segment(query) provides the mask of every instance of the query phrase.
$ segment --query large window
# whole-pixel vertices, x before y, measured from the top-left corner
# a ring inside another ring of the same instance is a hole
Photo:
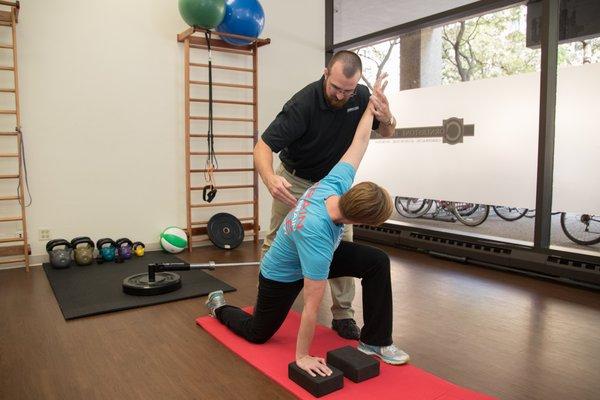
[[[597,185],[600,181],[600,169],[598,165],[598,154],[600,154],[600,137],[598,133],[597,113],[600,103],[600,33],[597,37],[560,44],[558,48],[559,69],[557,83],[556,132],[554,165],[553,212],[552,220],[551,243],[554,248],[574,250],[578,252],[598,255],[600,251],[600,189]]]
[[[386,71],[389,76],[388,96],[392,110],[398,120],[399,136],[393,139],[374,140],[369,150],[366,175],[376,176],[393,191],[396,202],[394,221],[529,244],[533,243],[538,135],[540,50],[526,47],[526,7],[521,5],[406,33],[390,39],[353,49],[360,55],[364,65],[363,83],[370,87],[379,74]],[[443,138],[446,123],[459,124],[463,135],[455,144]],[[576,63],[576,51],[565,59]]]
[[[364,177],[375,176],[392,190],[397,203],[394,221],[530,244],[533,240],[536,196],[541,54],[539,44],[532,39],[532,16],[528,19],[528,6],[520,4],[415,30],[354,48],[363,61],[363,76],[361,82],[370,88],[378,75],[385,72],[390,76],[387,94],[398,123],[395,139],[375,139],[370,147]],[[600,141],[593,123],[594,109],[600,102],[600,36],[587,34],[584,38],[562,39],[558,49],[558,84],[556,126],[556,156],[552,226],[553,244],[571,249],[600,251],[600,190],[595,187],[600,178],[595,155],[600,151]],[[444,123],[459,120],[463,137],[453,145],[442,136],[449,132]]]
[[[420,74],[420,78],[431,78],[421,80],[419,87],[431,86],[437,84],[449,84],[540,71],[540,58],[539,49],[526,47],[527,7],[522,5],[489,13],[481,16],[457,21],[433,28],[424,29],[377,43],[373,43],[354,49],[362,58],[364,65],[363,83],[370,87],[378,74],[386,71],[390,76],[390,89],[400,90],[400,48],[402,43],[406,47],[415,46],[414,42],[427,47],[418,49],[420,58],[431,56],[419,63],[419,69],[427,71]],[[558,64],[560,68],[600,62],[600,38],[596,37],[561,44],[558,49]],[[406,68],[414,63],[414,59],[408,61]]]

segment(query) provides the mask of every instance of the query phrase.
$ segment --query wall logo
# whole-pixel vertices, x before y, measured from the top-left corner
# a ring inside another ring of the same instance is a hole
[[[373,133],[371,137],[373,139],[413,139],[436,138],[441,138],[443,143],[454,144],[463,143],[463,138],[466,136],[474,136],[474,124],[465,125],[462,118],[457,118],[453,117],[443,120],[442,126],[421,127],[407,128],[397,128],[393,136],[384,138],[379,135],[380,134]]]

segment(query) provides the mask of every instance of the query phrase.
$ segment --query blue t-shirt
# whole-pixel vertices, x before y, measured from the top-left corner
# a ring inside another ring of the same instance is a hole
[[[351,188],[355,174],[355,169],[351,164],[344,162],[338,162],[328,175],[308,189],[298,201],[296,205],[287,215],[277,232],[276,237],[267,253],[263,256],[260,269],[263,276],[268,279],[281,282],[291,282],[307,278],[315,280],[324,280],[328,278],[330,265],[335,251],[339,244],[343,235],[343,225],[333,223],[326,209],[326,199],[334,195],[341,196]]]

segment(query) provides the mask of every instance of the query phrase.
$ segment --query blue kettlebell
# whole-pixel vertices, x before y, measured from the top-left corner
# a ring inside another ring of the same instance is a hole
[[[109,238],[103,238],[98,240],[96,246],[103,261],[114,261],[116,256],[116,242]]]

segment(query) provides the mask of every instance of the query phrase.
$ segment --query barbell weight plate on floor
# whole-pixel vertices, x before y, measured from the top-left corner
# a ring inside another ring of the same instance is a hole
[[[150,283],[148,273],[142,273],[130,276],[124,279],[122,285],[124,293],[131,295],[148,296],[163,294],[178,290],[181,286],[181,280],[180,275],[172,272],[157,272],[155,275],[155,281]]]
[[[242,242],[244,238],[244,228],[240,221],[234,216],[228,213],[219,213],[211,217],[207,224],[207,234],[212,243],[216,246],[223,249],[233,249],[239,246]]]
[[[177,274],[169,271],[209,270],[213,270],[217,267],[244,266],[255,266],[261,264],[258,261],[233,263],[226,263],[218,264],[213,261],[205,263],[194,263],[192,264],[184,262],[168,263],[154,263],[148,264],[148,272],[130,276],[124,279],[122,285],[125,294],[147,296],[165,294],[177,290],[182,286],[181,277]],[[151,283],[150,279],[151,273],[154,279]]]

